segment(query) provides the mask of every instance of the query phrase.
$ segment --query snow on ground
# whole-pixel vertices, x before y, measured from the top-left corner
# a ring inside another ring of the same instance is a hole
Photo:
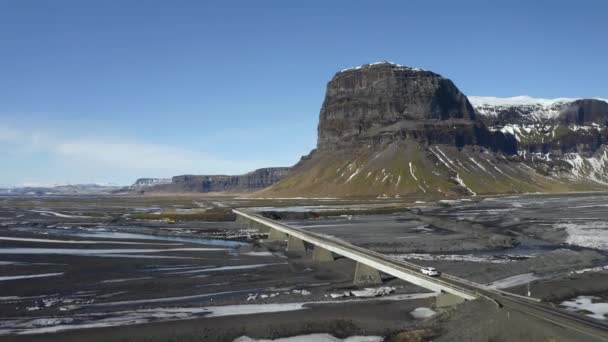
[[[533,275],[533,273],[528,273],[501,279],[485,285],[488,289],[502,289],[520,285],[528,283],[539,278]]]
[[[27,275],[7,276],[0,276],[0,281],[6,281],[13,280],[26,279],[35,278],[50,277],[63,275],[63,271],[58,273],[47,273],[43,274]]]
[[[258,212],[264,211],[287,212],[294,212],[325,211],[338,210],[345,209],[349,209],[356,210],[356,208],[352,208],[345,206],[332,206],[321,205],[317,206],[299,206],[277,207],[253,207],[248,209]]]
[[[166,297],[146,299],[132,300],[112,302],[108,302],[86,305],[84,307],[108,307],[130,305],[140,305],[145,304],[160,303],[177,302],[189,300],[204,299],[214,297],[251,292],[253,290],[239,290],[235,291],[229,291],[213,293],[209,293],[185,296],[170,297]],[[68,309],[75,309],[83,307],[79,306],[77,307],[71,307]],[[224,310],[223,308],[218,310]]]
[[[213,239],[193,237],[166,235],[159,235],[143,234],[112,231],[108,231],[101,229],[97,230],[87,229],[83,229],[87,231],[72,232],[64,231],[59,232],[60,235],[100,238],[111,239],[132,239],[143,240],[164,241],[183,242],[207,245],[217,245],[229,247],[235,247],[244,245],[248,245],[248,243],[218,239]],[[59,233],[48,229],[44,231],[54,234]],[[163,243],[159,245],[182,245],[180,244]]]
[[[581,311],[587,311],[592,313],[584,313],[588,316],[597,319],[602,320],[606,320],[608,315],[608,303],[594,302],[596,300],[600,299],[599,297],[591,296],[580,296],[572,300],[563,302],[559,305],[566,307],[567,310],[576,312]]]
[[[46,243],[76,244],[117,244],[140,245],[145,244],[162,245],[177,245],[175,244],[150,243],[140,242],[111,241],[101,240],[96,241],[80,240],[63,240],[45,239],[29,238],[7,237],[0,237],[0,240],[7,241],[33,242]]]
[[[267,251],[254,251],[250,252],[240,253],[240,255],[253,256],[273,256],[275,255],[271,252]]]
[[[258,268],[276,265],[283,265],[288,263],[270,263],[266,264],[262,264],[240,265],[226,266],[211,268],[206,267],[199,269],[169,273],[170,274],[188,274],[208,272],[223,271],[235,270],[248,269]]]
[[[378,61],[380,62],[375,62],[371,63],[343,69],[340,70],[340,73],[348,71],[359,70],[363,68],[366,68],[371,66],[385,64],[390,65],[394,67],[408,69],[414,71],[426,71],[422,69],[420,69],[398,64],[393,62],[387,61]]]
[[[106,284],[113,283],[119,283],[131,281],[141,280],[154,279],[151,277],[140,277],[136,278],[131,278],[113,279],[100,281],[100,283]]]
[[[159,249],[78,249],[56,248],[0,248],[0,254],[51,254],[70,255],[101,256],[109,254],[120,254],[143,253],[177,252],[184,251],[193,251],[197,252],[204,251],[224,251],[227,249],[221,248],[181,248]]]
[[[456,173],[456,177],[453,178],[458,182],[458,184],[461,186],[471,193],[474,196],[478,195],[477,194],[467,186],[461,178],[460,178],[458,173]]]
[[[429,308],[423,307],[419,307],[421,308],[417,308],[411,312],[409,313],[416,319],[422,319],[429,318],[435,315],[436,313],[435,311]]]
[[[558,229],[565,229],[568,234],[568,238],[566,239],[566,243],[574,245],[605,250],[608,250],[608,222],[602,221],[587,221],[589,222],[577,223],[559,223],[553,226]]]
[[[409,254],[396,254],[388,255],[392,258],[400,260],[408,260],[406,259],[429,261],[459,261],[473,262],[496,263],[506,263],[512,260],[500,258],[496,258],[492,256],[477,256],[470,254],[465,254],[461,255],[457,254],[439,255],[435,254],[415,253],[411,253]]]
[[[437,296],[437,293],[433,292],[426,293],[404,294],[397,295],[385,296],[385,294],[380,294],[381,292],[376,289],[378,294],[376,297],[380,297],[384,300],[400,300],[421,299],[435,297]],[[354,296],[353,291],[345,291],[337,293],[332,293],[328,296],[334,299],[349,297]],[[362,298],[372,298],[368,297],[362,296]],[[381,299],[377,298],[375,299]]]
[[[598,272],[608,270],[608,265],[604,265],[606,266],[599,266],[591,268],[587,268],[573,271],[569,272],[569,274],[581,274],[589,272]]]
[[[236,339],[232,342],[379,342],[384,341],[384,337],[374,336],[353,336],[342,339],[333,336],[329,334],[311,334],[307,335],[301,335],[289,337],[270,340],[268,339],[254,339],[247,336],[243,336]]]
[[[312,304],[339,304],[349,302],[356,302],[376,300],[388,300],[395,301],[434,297],[437,293],[420,293],[388,296],[377,298],[370,298],[346,300],[336,300],[270,304],[250,304],[219,306],[191,307],[152,308],[109,312],[85,312],[72,315],[78,321],[53,321],[53,317],[39,317],[34,319],[30,317],[12,317],[4,318],[0,327],[0,335],[17,334],[36,334],[57,332],[67,330],[130,325],[151,322],[190,319],[205,317],[214,317],[291,311],[308,309],[305,305]],[[107,305],[146,304],[140,301],[103,303],[87,305],[88,308]],[[180,299],[185,297],[175,297],[170,300]],[[50,325],[44,325],[40,323],[47,323]],[[345,340],[351,342],[358,340]],[[153,299],[150,301],[161,301]]]
[[[535,98],[528,96],[520,96],[500,98],[500,97],[472,96],[468,96],[469,101],[474,107],[483,106],[523,106],[521,105],[529,106],[533,105],[544,106],[550,106],[557,103],[564,102],[571,102],[578,99],[572,98],[557,98],[553,99],[539,98]]]
[[[359,168],[357,168],[355,172],[349,176],[350,177],[346,180],[345,184],[349,182],[360,172],[361,168],[360,166]]]
[[[369,298],[388,295],[389,294],[394,292],[396,288],[392,287],[380,287],[378,288],[366,288],[362,290],[356,290],[350,291],[353,296],[361,298]]]
[[[44,210],[31,210],[31,212],[39,213],[44,215],[46,216],[50,215],[63,218],[92,218],[89,216],[76,215],[72,215],[62,214],[57,212]]]

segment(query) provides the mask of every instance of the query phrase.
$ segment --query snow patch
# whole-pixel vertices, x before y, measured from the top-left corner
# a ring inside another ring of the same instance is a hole
[[[565,229],[568,235],[566,243],[574,245],[605,250],[608,250],[608,222],[602,221],[587,221],[589,222],[577,223],[559,223],[553,226],[558,229]]]
[[[433,310],[429,308],[423,307],[422,307],[414,309],[410,314],[416,319],[424,319],[432,317],[438,313]]]
[[[24,279],[37,278],[48,277],[59,276],[65,274],[62,272],[58,272],[60,273],[48,273],[42,274],[28,275],[8,276],[0,276],[0,281],[4,281],[15,280]]]
[[[379,342],[384,341],[384,338],[379,336],[353,336],[342,339],[333,336],[329,334],[310,334],[308,335],[301,335],[270,340],[271,339],[254,339],[247,336],[242,336],[234,340],[233,342]]]
[[[606,320],[608,315],[608,303],[594,302],[600,299],[599,297],[591,296],[579,296],[573,300],[567,301],[563,301],[560,305],[567,308],[567,310],[576,312],[581,311],[587,311],[591,313],[586,313],[587,316],[597,319],[602,320]]]
[[[357,168],[355,172],[352,174],[350,176],[346,181],[345,184],[349,182],[360,172],[361,168],[360,166],[359,168]]]

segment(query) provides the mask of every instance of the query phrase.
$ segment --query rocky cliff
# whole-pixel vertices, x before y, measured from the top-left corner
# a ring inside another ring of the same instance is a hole
[[[130,187],[130,188],[135,189],[139,189],[152,187],[158,185],[168,184],[171,183],[171,179],[167,178],[138,178]]]
[[[186,175],[174,176],[169,183],[152,185],[146,188],[146,192],[199,192],[203,193],[214,192],[233,192],[237,193],[255,191],[269,186],[281,180],[286,177],[290,169],[287,167],[276,167],[272,168],[263,168],[241,175]]]
[[[266,197],[313,196],[397,196],[415,194],[465,195],[606,189],[607,182],[572,176],[577,172],[569,162],[549,163],[545,160],[525,158],[521,150],[545,148],[542,138],[532,143],[522,138],[511,125],[526,123],[534,118],[517,111],[479,106],[474,107],[465,95],[449,80],[435,73],[386,62],[381,62],[339,71],[328,84],[326,95],[319,116],[317,148],[299,162],[285,179],[253,195]],[[604,104],[591,100],[581,100],[558,109],[546,108],[548,112],[559,111],[558,119],[567,125],[605,125]],[[560,143],[558,148],[579,149],[598,152],[604,141],[601,135],[587,141],[576,136],[567,148]]]
[[[487,125],[493,130],[513,134],[518,141],[520,152],[550,154],[561,156],[567,153],[578,153],[589,156],[595,153],[600,147],[608,142],[608,101],[600,99],[536,99],[528,97],[505,98],[471,97],[480,118]]]
[[[511,98],[470,97],[479,116],[492,130],[513,134],[518,141],[518,154],[527,162],[535,164],[542,168],[544,172],[578,182],[591,180],[601,184],[608,184],[608,99],[537,99],[523,96]]]
[[[337,73],[327,86],[326,94],[319,117],[317,150],[321,151],[358,148],[369,145],[375,149],[379,149],[397,140],[413,140],[425,145],[444,144],[460,147],[467,145],[479,145],[509,153],[516,153],[516,143],[500,132],[490,132],[476,117],[475,111],[465,96],[450,80],[432,72],[386,62],[382,62],[344,70]]]

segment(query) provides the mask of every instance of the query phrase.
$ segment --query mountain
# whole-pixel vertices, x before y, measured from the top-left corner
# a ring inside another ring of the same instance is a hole
[[[591,180],[601,184],[608,184],[608,99],[538,99],[521,96],[512,98],[469,97],[481,119],[491,130],[512,133],[518,141],[518,154],[528,162],[544,161],[550,172],[576,181]]]
[[[146,179],[139,179],[131,187],[131,189],[143,190],[146,192],[198,192],[202,193],[217,192],[228,192],[237,193],[255,191],[269,186],[277,182],[286,177],[290,169],[287,167],[272,167],[270,168],[263,168],[241,175],[186,175],[174,176],[169,182]]]
[[[158,185],[170,184],[172,181],[172,179],[166,178],[140,178],[135,181],[136,182],[129,187],[132,189],[143,189],[151,187]]]
[[[520,104],[535,107],[525,110],[504,104],[506,109],[498,108],[503,104],[471,101],[448,79],[433,72],[386,62],[380,62],[343,70],[337,73],[327,85],[326,95],[319,116],[317,148],[295,165],[288,177],[266,189],[257,192],[252,196],[271,197],[327,196],[331,197],[354,196],[397,196],[413,194],[472,195],[482,194],[592,190],[606,189],[606,184],[600,179],[582,177],[581,171],[589,166],[574,166],[566,160],[575,157],[561,153],[562,159],[558,161],[537,158],[536,154],[545,151],[542,139],[526,140],[519,133],[519,125],[536,123],[535,117],[550,117],[569,127],[574,125],[605,128],[608,115],[600,100],[577,100],[559,108],[553,108],[557,103],[534,105]],[[595,159],[606,141],[601,134],[593,141],[579,143],[579,134],[571,142],[566,134],[559,145],[560,149],[566,141],[570,146],[562,151],[577,150],[578,159],[588,155]]]
[[[34,195],[38,196],[47,195],[94,195],[113,194],[122,187],[115,185],[84,184],[76,184],[74,185],[60,185],[44,187],[46,186],[27,186],[6,188],[0,189],[0,195]]]

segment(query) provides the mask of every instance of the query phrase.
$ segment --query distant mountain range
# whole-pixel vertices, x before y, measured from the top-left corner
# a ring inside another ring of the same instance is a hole
[[[75,185],[58,185],[45,187],[43,186],[26,186],[20,187],[0,188],[0,195],[74,195],[97,194],[113,194],[124,187],[113,185],[85,184],[77,184]]]
[[[138,179],[128,190],[133,191],[153,193],[157,192],[174,193],[188,192],[201,193],[223,193],[227,192],[232,193],[241,193],[259,190],[267,187],[281,180],[287,176],[290,168],[286,167],[261,168],[242,175],[185,175],[175,176],[170,179],[144,178]]]

